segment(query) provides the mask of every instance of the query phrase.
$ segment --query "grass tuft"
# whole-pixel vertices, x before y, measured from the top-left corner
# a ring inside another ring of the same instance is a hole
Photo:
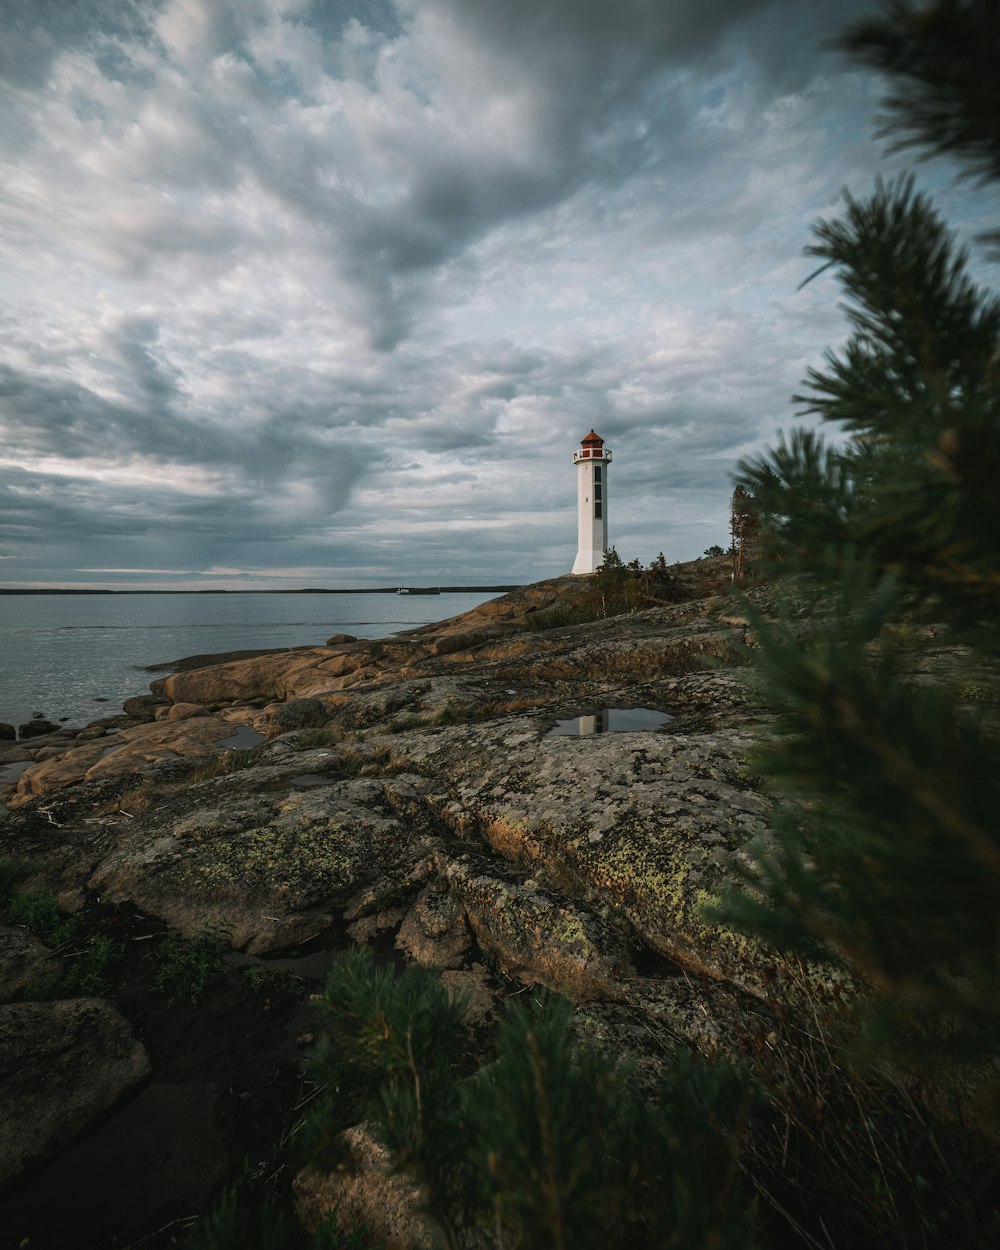
[[[215,756],[204,766],[194,769],[189,776],[188,783],[192,785],[226,775],[252,768],[261,762],[262,753],[260,745],[253,747],[227,750]]]
[[[295,749],[301,751],[336,746],[343,740],[344,734],[342,730],[329,726],[306,730],[299,733],[292,743]]]
[[[221,979],[224,967],[223,956],[230,948],[229,931],[206,923],[202,935],[191,939],[166,937],[146,957],[154,965],[153,988],[167,996],[171,1004],[185,998],[194,1005],[209,988]]]

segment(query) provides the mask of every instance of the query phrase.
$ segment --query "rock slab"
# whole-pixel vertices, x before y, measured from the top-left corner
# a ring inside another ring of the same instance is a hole
[[[0,1186],[14,1178],[31,1163],[58,1151],[122,1098],[125,1093],[147,1076],[150,1066],[146,1050],[134,1036],[127,1021],[108,1001],[88,998],[52,1002],[18,1003],[0,1007]]]

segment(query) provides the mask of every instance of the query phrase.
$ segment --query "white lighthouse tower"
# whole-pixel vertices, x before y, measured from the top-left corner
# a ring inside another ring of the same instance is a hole
[[[611,450],[604,446],[604,440],[592,430],[582,441],[580,449],[574,452],[573,458],[577,468],[578,498],[578,548],[572,574],[586,574],[594,572],[602,565],[608,544],[607,533],[607,468],[612,458]]]

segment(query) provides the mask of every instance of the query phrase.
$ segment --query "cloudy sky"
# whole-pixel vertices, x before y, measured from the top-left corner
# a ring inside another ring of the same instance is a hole
[[[845,335],[832,277],[797,288],[815,265],[802,255],[812,221],[836,214],[841,187],[862,195],[902,161],[885,159],[871,131],[883,84],[822,46],[872,3],[781,0],[0,0],[0,585],[237,588],[528,581],[569,571],[576,551],[573,450],[593,425],[615,452],[609,479],[610,538],[624,557],[687,559],[726,539],[732,466],[796,423],[791,398],[806,370]],[[984,225],[985,204],[937,163],[919,172],[950,222],[968,235]]]

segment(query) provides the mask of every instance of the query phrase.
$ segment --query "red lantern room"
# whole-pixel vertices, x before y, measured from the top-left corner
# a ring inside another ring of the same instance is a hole
[[[588,435],[581,442],[581,450],[574,453],[574,464],[582,461],[596,459],[611,460],[611,452],[604,452],[604,440],[592,429]]]

